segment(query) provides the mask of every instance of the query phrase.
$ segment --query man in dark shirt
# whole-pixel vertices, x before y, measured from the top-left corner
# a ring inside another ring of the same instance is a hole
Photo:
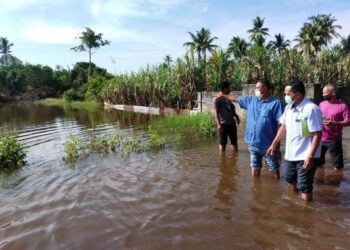
[[[237,136],[237,130],[236,121],[239,125],[240,120],[236,112],[235,107],[230,100],[222,98],[220,99],[214,99],[213,101],[214,111],[216,123],[220,138],[220,143],[219,147],[220,151],[225,151],[226,146],[227,142],[227,137],[229,137],[231,142],[232,148],[234,151],[238,151]],[[220,83],[221,94],[228,95],[230,92],[230,87],[228,82],[224,81]]]

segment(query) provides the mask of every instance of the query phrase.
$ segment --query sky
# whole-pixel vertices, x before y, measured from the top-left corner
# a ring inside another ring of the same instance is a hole
[[[96,50],[92,57],[92,61],[100,67],[106,68],[111,74],[125,73],[140,69],[148,64],[152,65],[162,63],[165,55],[170,55],[174,60],[184,55],[188,49],[182,45],[190,39],[188,32],[194,33],[203,27],[209,29],[212,35],[218,37],[215,43],[225,49],[233,36],[239,36],[248,40],[249,35],[246,31],[252,27],[252,21],[257,15],[265,19],[265,27],[269,28],[270,40],[276,33],[281,33],[288,39],[292,41],[308,17],[319,14],[332,14],[337,20],[336,24],[342,25],[342,29],[337,31],[344,37],[350,35],[350,0],[344,0],[198,0],[54,0],[0,0],[0,37],[5,37],[14,44],[11,54],[28,63],[46,65],[54,68],[58,65],[72,68],[75,63],[81,61],[88,61],[88,52],[75,52],[69,49],[80,44],[78,37],[86,26],[97,32],[103,34],[103,38],[111,41],[110,45]],[[340,41],[334,39],[333,44]]]

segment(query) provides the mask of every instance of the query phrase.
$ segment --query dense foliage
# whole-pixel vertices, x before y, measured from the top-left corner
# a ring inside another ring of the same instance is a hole
[[[23,96],[27,99],[38,99],[54,96],[61,96],[64,92],[69,91],[63,96],[68,100],[105,100],[118,104],[122,104],[165,107],[192,108],[196,99],[196,92],[203,90],[217,91],[220,80],[227,80],[232,83],[234,89],[240,89],[242,84],[254,83],[261,78],[268,78],[273,84],[277,95],[281,94],[283,84],[292,76],[300,78],[303,82],[321,84],[332,83],[340,85],[350,85],[350,54],[349,50],[350,36],[341,39],[339,44],[331,45],[331,39],[340,37],[337,31],[342,27],[336,24],[336,19],[331,15],[320,14],[309,18],[302,26],[295,40],[288,40],[280,33],[270,36],[268,28],[264,26],[265,18],[257,17],[252,21],[253,27],[247,31],[249,35],[250,42],[234,35],[227,48],[220,48],[215,43],[218,38],[212,35],[208,29],[203,28],[193,33],[189,32],[189,41],[183,44],[188,50],[184,56],[173,61],[170,55],[166,55],[163,63],[152,66],[147,66],[138,71],[127,74],[112,75],[92,63],[77,63],[71,70],[60,67],[53,69],[47,66],[24,64],[11,54],[14,45],[5,38],[0,38],[0,101],[11,96]],[[87,29],[80,38],[85,50],[89,51],[100,46],[108,45],[109,41],[102,40],[102,35]],[[92,46],[84,40],[84,34],[101,42]]]

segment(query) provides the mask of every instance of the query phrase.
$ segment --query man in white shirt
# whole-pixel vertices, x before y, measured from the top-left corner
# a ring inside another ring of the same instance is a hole
[[[273,154],[276,152],[278,143],[286,136],[285,159],[284,165],[285,177],[291,189],[302,192],[302,199],[308,201],[312,201],[313,180],[319,160],[321,152],[322,116],[320,109],[305,96],[305,88],[303,82],[293,79],[285,86],[285,100],[287,104],[284,112],[279,121],[281,125],[275,138],[268,150],[268,154]]]

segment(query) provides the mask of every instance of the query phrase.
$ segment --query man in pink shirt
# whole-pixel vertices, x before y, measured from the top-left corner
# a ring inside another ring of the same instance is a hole
[[[329,152],[331,161],[335,170],[342,169],[344,166],[343,161],[342,138],[342,128],[350,125],[350,113],[348,105],[344,102],[337,99],[335,86],[328,84],[323,89],[323,99],[325,100],[320,103],[320,108],[323,115],[324,122],[323,123],[322,139],[321,162],[323,165],[325,162],[325,155],[328,150]]]

